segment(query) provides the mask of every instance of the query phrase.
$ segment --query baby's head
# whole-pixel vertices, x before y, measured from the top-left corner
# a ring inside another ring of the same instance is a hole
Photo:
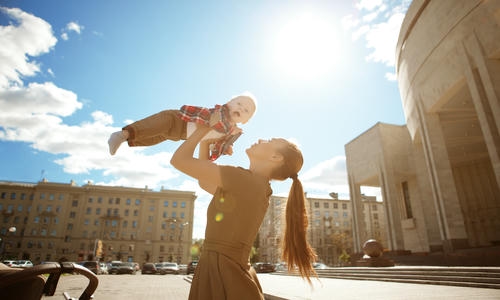
[[[252,117],[256,110],[256,104],[255,97],[246,91],[245,93],[234,97],[228,102],[226,104],[228,108],[230,117],[232,122],[244,124]]]

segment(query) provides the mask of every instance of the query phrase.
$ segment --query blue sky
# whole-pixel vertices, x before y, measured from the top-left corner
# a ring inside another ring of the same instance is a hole
[[[210,198],[192,179],[178,172],[169,165],[170,156],[181,143],[169,141],[149,148],[133,148],[123,145],[114,157],[109,155],[107,145],[109,134],[132,122],[164,109],[176,109],[185,104],[211,107],[247,90],[256,95],[258,107],[256,114],[243,128],[244,133],[234,146],[235,155],[220,157],[219,163],[248,167],[248,161],[244,150],[260,138],[282,137],[293,140],[302,150],[305,161],[299,176],[308,195],[328,198],[329,192],[338,192],[343,199],[349,198],[345,164],[345,145],[378,122],[401,125],[405,123],[398,87],[394,74],[394,51],[401,23],[410,1],[373,0],[369,1],[298,1],[288,0],[264,1],[148,1],[98,0],[76,1],[37,0],[25,1],[4,0],[0,6],[0,180],[36,182],[44,178],[52,182],[68,183],[74,179],[80,186],[90,181],[94,184],[188,190],[197,192],[193,238],[203,238],[206,221],[205,214]],[[291,181],[272,182],[275,195],[286,195]]]

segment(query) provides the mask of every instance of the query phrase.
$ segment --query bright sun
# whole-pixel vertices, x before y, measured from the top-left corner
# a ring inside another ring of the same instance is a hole
[[[338,59],[338,49],[339,47],[332,23],[319,17],[320,16],[308,13],[295,18],[284,24],[278,31],[274,38],[273,59],[280,71],[281,75],[285,75],[304,80],[309,79],[317,79],[333,69]]]

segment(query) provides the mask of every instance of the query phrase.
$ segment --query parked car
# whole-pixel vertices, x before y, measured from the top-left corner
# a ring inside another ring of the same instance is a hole
[[[112,261],[108,266],[108,274],[130,274],[134,275],[137,271],[134,263],[132,262],[124,262]]]
[[[155,274],[157,273],[157,269],[154,263],[145,263],[142,268],[142,270],[141,274]]]
[[[99,262],[99,265],[101,270],[101,274],[109,274],[108,270],[109,268],[109,267],[108,263],[103,262]]]
[[[179,269],[179,273],[186,273],[187,269],[187,265],[185,264],[180,264],[178,265]]]
[[[266,273],[275,272],[275,268],[274,264],[270,263],[258,262],[259,263],[255,263],[253,267],[257,273]]]
[[[187,265],[186,274],[188,275],[192,273],[194,273],[195,270],[197,266],[198,262],[199,261],[192,261]]]
[[[315,262],[317,263],[313,263],[313,268],[316,269],[328,269],[328,266],[322,263],[321,263]]]
[[[164,263],[160,263],[156,264],[157,272],[162,275],[167,274],[179,274],[179,270],[178,265],[177,263],[169,262],[162,262]]]
[[[33,267],[33,263],[29,260],[18,260],[17,262],[18,266],[22,268],[26,268]]]
[[[95,274],[98,275],[102,274],[101,267],[99,263],[100,262],[94,261],[81,261],[83,262],[79,262],[79,264],[85,267],[91,271]]]
[[[19,267],[16,260],[5,260],[3,261],[1,262],[9,267]]]

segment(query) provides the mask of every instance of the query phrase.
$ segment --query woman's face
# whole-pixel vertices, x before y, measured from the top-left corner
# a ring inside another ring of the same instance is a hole
[[[286,140],[278,138],[269,139],[271,140],[260,139],[249,148],[246,151],[249,158],[260,158],[267,159],[274,155],[279,155],[279,150],[286,146],[288,142]]]

